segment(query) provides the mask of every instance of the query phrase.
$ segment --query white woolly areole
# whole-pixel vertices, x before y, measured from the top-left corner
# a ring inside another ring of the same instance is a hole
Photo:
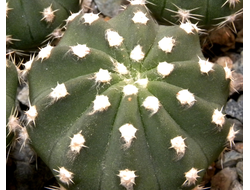
[[[123,87],[123,92],[125,96],[134,95],[136,95],[138,92],[138,88],[135,86],[130,84]]]
[[[82,134],[81,133],[82,131],[79,132],[79,133],[74,135],[73,138],[69,138],[71,139],[70,146],[71,151],[78,153],[79,153],[82,147],[87,147],[84,145],[85,141],[85,140]]]
[[[115,31],[111,31],[109,28],[106,32],[106,39],[108,40],[109,44],[111,47],[116,46],[120,46],[122,44],[123,40],[124,40],[122,36],[121,36],[116,32]]]
[[[139,177],[135,175],[135,171],[131,171],[131,170],[126,169],[124,170],[120,170],[118,175],[120,178],[120,185],[124,186],[127,190],[133,190],[133,186],[135,183],[135,177]]]
[[[192,106],[195,102],[196,100],[193,94],[186,89],[182,90],[180,90],[176,95],[176,97],[182,105],[187,105]]]
[[[212,69],[214,64],[210,62],[207,60],[202,60],[199,56],[198,59],[199,57],[199,62],[198,62],[200,66],[200,69],[201,73],[205,73],[208,74],[208,72],[214,70]]]
[[[193,25],[193,24],[188,21],[184,23],[181,23],[180,28],[184,30],[187,34],[193,33],[194,28],[195,29]]]
[[[171,52],[173,47],[175,44],[175,39],[174,41],[173,37],[165,37],[161,39],[158,43],[159,48],[163,51],[167,53],[170,53]]]
[[[148,83],[148,79],[146,78],[144,79],[139,79],[134,83],[136,83],[143,87],[144,88],[146,88]]]
[[[144,12],[139,11],[135,13],[134,12],[134,17],[132,19],[134,23],[138,23],[146,25],[148,20],[149,20],[146,16],[146,14],[142,13]]]
[[[100,111],[100,112],[109,109],[107,108],[111,106],[111,105],[109,101],[109,98],[107,96],[103,95],[97,95],[94,101],[92,102],[94,103],[93,110],[94,108],[93,113]]]
[[[64,97],[69,94],[67,91],[66,87],[64,83],[61,84],[57,83],[57,86],[54,88],[52,88],[52,91],[49,96],[55,100],[56,101],[59,99]]]
[[[86,13],[81,17],[84,18],[85,22],[83,23],[88,23],[90,25],[95,21],[99,19],[99,18],[98,14],[90,13]]]
[[[59,176],[59,180],[64,183],[68,185],[71,183],[73,183],[72,178],[73,180],[73,176],[74,174],[63,167],[59,167],[59,171],[54,169],[53,170],[59,173],[57,176],[58,178]]]
[[[135,134],[137,130],[132,124],[126,124],[122,125],[119,129],[119,130],[121,134],[121,138],[123,138],[125,142],[125,148],[129,148],[134,137],[135,138],[136,138]]]
[[[49,44],[45,47],[40,49],[38,56],[38,60],[39,59],[41,58],[42,60],[45,59],[49,58],[51,53],[51,51],[53,48],[54,47],[49,45],[51,44]]]
[[[103,82],[101,83],[106,83],[110,82],[111,78],[112,79],[111,75],[108,70],[100,69],[99,70],[96,74],[95,72],[95,81],[98,83]]]
[[[157,71],[159,75],[160,74],[163,78],[167,76],[173,71],[174,67],[174,65],[166,62],[160,62],[157,67]]]
[[[142,105],[148,110],[152,112],[152,115],[156,113],[158,110],[160,106],[160,102],[159,101],[156,97],[152,96],[148,96],[144,101]]]
[[[55,16],[54,12],[58,11],[56,10],[53,11],[52,8],[52,3],[51,5],[43,10],[42,15],[43,13],[43,18],[40,20],[44,20],[49,23],[52,23],[53,19],[54,21]]]
[[[225,67],[224,68],[225,74],[225,78],[228,79],[233,80],[232,73],[231,69],[227,66]]]
[[[222,108],[220,112],[218,109],[215,109],[213,114],[212,117],[212,123],[214,123],[219,126],[222,127],[225,122],[225,116],[222,112]]]
[[[198,172],[202,171],[200,170],[198,171],[197,169],[193,168],[192,168],[187,172],[185,174],[186,179],[185,182],[183,184],[184,186],[188,186],[193,185],[196,183],[197,179],[198,177],[199,179]]]
[[[79,56],[77,57],[82,58],[84,57],[88,54],[90,53],[90,49],[85,45],[87,44],[80,45],[82,44],[79,44],[75,46],[70,46],[71,50],[72,51],[74,55]]]
[[[120,63],[116,62],[115,64],[114,62],[115,68],[114,70],[118,73],[122,75],[125,75],[129,73],[129,72],[126,66],[122,63]]]
[[[130,58],[135,61],[139,62],[140,61],[143,59],[145,55],[142,51],[142,47],[139,45],[138,45],[131,51],[130,56]]]
[[[171,147],[169,148],[174,148],[177,154],[177,160],[181,159],[184,155],[185,154],[185,150],[186,146],[184,140],[186,139],[184,139],[180,136],[178,136],[172,139],[171,140]]]
[[[81,9],[80,11],[76,13],[72,13],[66,20],[66,22],[67,24],[75,19],[81,12]]]
[[[145,5],[145,3],[146,5],[145,0],[130,0],[130,4],[133,5]]]
[[[36,109],[36,106],[30,106],[29,110],[27,111],[25,111],[25,113],[27,116],[28,124],[32,121],[34,124],[35,122],[35,118],[37,117],[38,113]]]

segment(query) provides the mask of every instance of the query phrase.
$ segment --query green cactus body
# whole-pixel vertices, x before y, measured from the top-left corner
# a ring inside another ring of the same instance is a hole
[[[193,23],[197,23],[204,28],[208,28],[215,25],[219,25],[219,26],[225,22],[230,23],[234,18],[230,16],[239,14],[243,7],[243,0],[191,0],[187,1],[177,0],[149,0],[147,6],[156,18],[158,20],[164,23],[171,23],[178,24],[181,22],[185,22],[189,20]]]
[[[40,56],[33,62],[29,75],[30,101],[35,113],[32,118],[28,116],[29,125],[28,130],[32,145],[38,154],[51,169],[61,185],[68,189],[142,189],[189,189],[198,184],[210,163],[216,159],[223,149],[229,129],[229,125],[220,111],[227,99],[230,79],[221,66],[212,64],[212,68],[208,69],[210,62],[205,61],[200,49],[198,35],[194,29],[190,34],[178,26],[160,26],[155,23],[144,5],[135,5],[131,4],[120,14],[107,22],[92,14],[79,14],[73,21],[68,24],[67,30],[58,45],[50,49],[46,57]],[[199,62],[208,66],[200,66]]]
[[[12,130],[13,122],[15,126],[15,118],[14,120],[15,114],[15,103],[17,90],[18,84],[18,79],[17,70],[15,66],[10,60],[6,60],[6,122],[7,126],[6,131],[6,147],[10,145],[14,136],[13,129]],[[14,117],[13,118],[12,122],[10,122],[10,117]]]
[[[11,48],[25,50],[37,49],[37,47],[42,45],[42,44],[46,39],[56,28],[61,27],[65,24],[64,22],[70,14],[70,12],[75,12],[79,10],[79,0],[68,1],[36,0],[31,1],[27,0],[22,0],[18,1],[12,0],[6,0],[6,34],[8,38],[7,42],[8,48]]]

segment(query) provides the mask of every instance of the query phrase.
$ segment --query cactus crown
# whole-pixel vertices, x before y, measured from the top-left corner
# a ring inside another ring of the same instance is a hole
[[[229,80],[222,66],[213,64],[204,58],[200,50],[198,36],[194,25],[190,25],[191,33],[179,26],[161,26],[157,25],[146,8],[143,1],[131,1],[131,5],[119,15],[106,22],[93,13],[87,14],[79,13],[73,20],[68,22],[66,32],[58,45],[49,49],[45,57],[38,56],[32,65],[29,75],[30,97],[32,111],[29,118],[29,126],[28,131],[34,148],[47,165],[51,168],[59,183],[67,189],[132,189],[189,189],[198,183],[204,173],[204,169],[215,159],[223,148],[229,129],[229,125],[225,119],[221,109],[227,98]]]

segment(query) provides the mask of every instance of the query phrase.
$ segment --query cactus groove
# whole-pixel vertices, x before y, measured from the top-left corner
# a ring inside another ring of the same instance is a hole
[[[28,130],[33,148],[49,167],[56,177],[60,185],[67,189],[107,189],[111,190],[126,189],[144,190],[161,189],[191,189],[198,184],[209,164],[217,158],[226,142],[230,126],[224,117],[213,117],[215,110],[221,110],[227,99],[230,79],[226,77],[226,73],[222,66],[213,64],[211,68],[205,72],[201,69],[200,60],[205,60],[200,49],[198,35],[194,27],[190,34],[179,26],[161,26],[155,23],[144,4],[132,0],[130,5],[121,13],[107,22],[93,14],[85,16],[81,13],[68,23],[66,32],[58,45],[52,48],[49,56],[43,59],[36,57],[29,72],[30,102],[36,109],[36,117],[30,120]],[[134,19],[135,15],[140,12],[138,18]],[[204,63],[210,64],[209,60]]]

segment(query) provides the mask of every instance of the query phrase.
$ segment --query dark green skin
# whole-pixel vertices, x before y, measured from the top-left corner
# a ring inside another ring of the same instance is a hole
[[[15,65],[10,61],[8,60],[6,61],[8,66],[6,68],[6,125],[8,122],[8,120],[11,114],[13,114],[13,113],[15,109],[15,103],[17,90],[18,84],[18,80],[17,71]],[[14,134],[12,133],[9,134],[9,130],[7,126],[6,131],[6,147],[7,147],[11,144]]]
[[[57,0],[58,1],[50,0],[6,0],[8,3],[8,7],[13,9],[8,11],[8,15],[6,18],[6,35],[11,35],[13,39],[17,39],[21,41],[12,41],[14,42],[7,47],[22,50],[27,50],[38,49],[42,44],[42,42],[46,40],[48,35],[52,33],[57,27],[61,27],[65,25],[65,21],[71,13],[77,12],[79,9],[79,0],[63,0],[65,1]],[[43,16],[41,12],[52,4],[52,10],[60,9],[54,13],[55,17],[52,23],[48,23],[44,20],[42,20]]]
[[[126,189],[120,185],[119,170],[127,169],[136,171],[135,185],[133,186],[135,190],[169,189],[191,189],[195,186],[186,187],[182,186],[185,180],[184,173],[194,167],[200,170],[197,184],[201,180],[207,167],[219,156],[225,144],[230,125],[227,121],[221,130],[214,124],[210,122],[214,109],[219,109],[225,104],[228,94],[230,80],[226,80],[224,69],[218,65],[214,65],[214,70],[208,74],[201,74],[198,62],[198,57],[205,59],[201,53],[198,34],[188,34],[177,26],[160,26],[156,24],[144,6],[136,5],[127,7],[125,11],[113,18],[109,22],[99,19],[91,24],[85,24],[81,14],[72,21],[68,26],[64,36],[58,45],[52,49],[50,58],[43,60],[39,59],[34,62],[29,74],[30,100],[32,105],[37,107],[38,116],[35,121],[35,126],[28,127],[31,144],[37,153],[50,168],[56,177],[58,167],[64,167],[75,174],[71,185],[64,184],[57,178],[59,183],[67,189],[118,190]],[[129,148],[124,151],[119,127],[126,123],[131,123],[137,128],[136,137]],[[139,90],[138,94],[124,97],[122,90],[126,83],[123,78],[130,79],[132,85],[140,72],[141,78],[148,78],[149,82],[146,88],[134,84]],[[86,145],[73,160],[69,152],[70,137],[82,130]],[[187,146],[185,155],[177,162],[175,150],[171,148],[170,140],[177,136],[186,137],[185,142]],[[192,107],[182,106],[175,97],[180,89],[188,89],[194,94],[197,101]],[[106,111],[90,114],[93,110],[93,102],[97,94],[108,96],[111,105]],[[120,34],[125,40],[120,47],[110,47],[105,37],[106,29],[112,29]],[[148,95],[155,95],[161,103],[160,109],[153,115],[141,105]],[[65,83],[69,95],[53,103],[49,95],[57,83]],[[157,42],[165,36],[173,36],[177,42],[172,52],[167,54],[159,49]],[[175,65],[174,71],[164,79],[156,73],[156,65],[164,60]],[[98,86],[93,78],[100,68],[109,70],[113,79],[107,84],[102,84]],[[79,58],[71,53],[70,47],[78,44],[86,44],[90,49],[90,54],[83,58]],[[131,51],[137,44],[141,45],[146,55],[143,61],[137,62],[130,60],[129,55]],[[142,10],[150,19],[146,25],[134,24],[131,19],[137,10]],[[122,77],[114,71],[114,66],[109,57],[125,65],[131,73]]]
[[[204,17],[196,17],[200,19],[200,21],[191,18],[190,20],[193,24],[198,22],[198,26],[200,26],[204,28],[209,28],[225,20],[221,19],[216,19],[223,17],[231,15],[243,8],[243,0],[242,0],[238,3],[236,3],[235,7],[231,6],[230,8],[229,3],[225,4],[222,8],[222,5],[227,1],[225,0],[190,0],[186,1],[180,0],[149,0],[147,4],[146,4],[149,9],[153,14],[156,19],[165,24],[170,24],[170,22],[174,23],[175,24],[179,24],[178,17],[173,16],[177,14],[171,12],[165,9],[169,9],[177,12],[178,10],[177,6],[182,9],[189,10],[193,10],[191,9],[199,8],[190,12],[194,14],[202,15]],[[176,6],[172,5],[175,4]]]

